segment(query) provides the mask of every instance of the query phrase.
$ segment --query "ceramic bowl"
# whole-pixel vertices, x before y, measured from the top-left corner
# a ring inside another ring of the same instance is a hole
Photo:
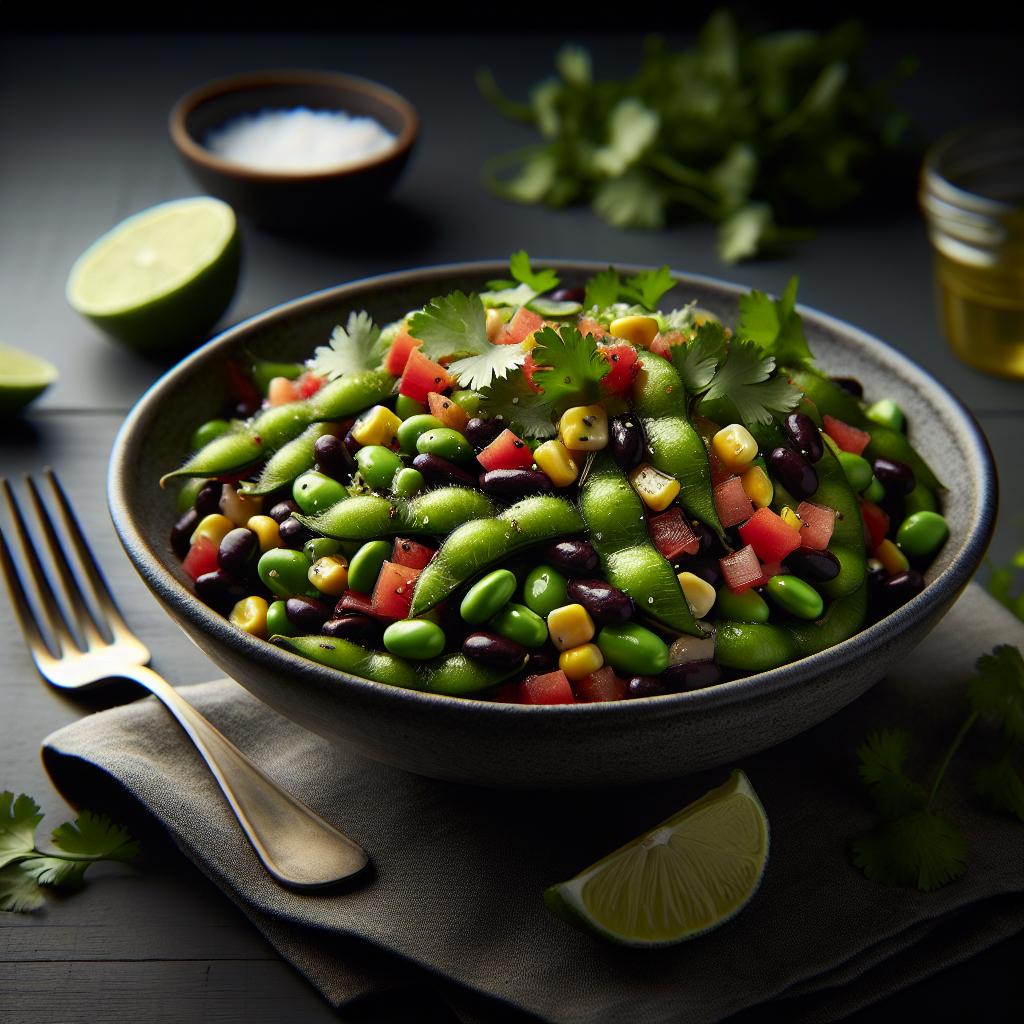
[[[360,78],[331,72],[300,70],[280,70],[237,75],[206,83],[181,98],[171,111],[169,127],[172,140],[188,169],[207,192],[225,201],[259,225],[283,230],[320,231],[331,229],[378,206],[394,186],[408,160],[419,132],[419,119],[411,103],[387,87]],[[299,106],[372,117],[395,136],[395,143],[385,152],[344,167],[316,172],[263,172],[219,158],[204,145],[208,134],[235,118],[267,109],[291,109]]]
[[[832,373],[860,378],[868,395],[893,397],[906,411],[914,440],[948,486],[944,509],[952,534],[928,572],[925,590],[889,617],[833,648],[786,666],[699,691],[616,703],[545,707],[509,705],[414,692],[351,677],[306,660],[239,631],[194,597],[167,540],[175,517],[173,494],[158,488],[159,475],[181,464],[194,426],[221,413],[225,361],[245,350],[278,358],[305,358],[351,310],[367,309],[378,322],[387,322],[452,289],[478,290],[507,269],[498,262],[456,265],[386,275],[337,287],[282,305],[229,329],[172,369],[144,395],[127,419],[115,443],[109,470],[109,501],[116,529],[137,570],[169,613],[218,666],[274,709],[309,729],[373,759],[425,775],[464,782],[509,787],[595,787],[668,778],[732,762],[780,742],[824,720],[862,694],[939,621],[978,567],[993,529],[997,500],[996,476],[988,446],[975,420],[947,390],[900,353],[856,328],[813,310],[800,309],[818,363]],[[679,287],[665,299],[675,305],[691,300],[733,323],[741,288],[709,279],[679,274]],[[564,283],[577,286],[601,265],[563,262],[557,266]]]

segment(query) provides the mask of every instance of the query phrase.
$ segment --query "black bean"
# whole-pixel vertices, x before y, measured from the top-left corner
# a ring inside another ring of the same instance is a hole
[[[603,580],[595,579],[572,579],[567,584],[567,595],[570,600],[583,606],[595,621],[604,625],[617,625],[625,622],[632,618],[634,611],[632,598]]]
[[[306,541],[310,539],[313,535],[309,529],[292,516],[283,520],[279,525],[279,534],[282,546],[290,549],[297,550],[302,548]]]
[[[539,470],[513,469],[493,469],[479,474],[479,487],[487,494],[504,499],[513,500],[529,494],[544,493],[552,493],[553,485],[549,477]]]
[[[354,458],[356,454],[363,446],[353,435],[350,429],[344,436],[342,443],[346,451]]]
[[[717,538],[713,531],[703,523],[695,520],[690,520],[690,525],[699,542],[699,548],[697,554],[706,554],[718,551],[719,546]]]
[[[429,484],[442,485],[459,485],[473,488],[477,488],[477,478],[452,462],[434,454],[419,454],[413,460],[413,467],[418,470]]]
[[[195,582],[196,595],[209,606],[220,613],[227,615],[236,603],[248,595],[245,586],[237,582],[230,574],[219,569],[199,576]]]
[[[551,647],[545,647],[530,653],[524,671],[526,675],[537,675],[546,674],[555,670],[558,666],[558,652]]]
[[[328,619],[319,630],[324,635],[345,640],[369,647],[375,646],[381,638],[381,626],[376,620],[364,615],[347,613],[335,618]]]
[[[244,527],[237,527],[226,534],[219,545],[218,554],[218,563],[221,569],[238,579],[244,578],[256,560],[260,549],[259,538],[255,532]]]
[[[669,665],[667,669],[663,672],[661,678],[666,686],[674,692],[685,692],[700,689],[714,685],[720,681],[722,677],[721,669],[712,661],[696,661],[683,664]]]
[[[585,290],[582,288],[573,288],[563,287],[557,289],[551,293],[551,299],[555,301],[575,302],[582,303],[585,299]]]
[[[201,488],[196,497],[194,507],[200,518],[220,512],[220,499],[223,485],[215,481],[210,481]]]
[[[254,401],[242,400],[228,406],[227,410],[228,418],[243,420],[248,419],[256,414],[260,410],[260,405]]]
[[[687,571],[691,572],[709,584],[717,589],[722,579],[721,565],[717,557],[700,553],[698,555],[680,561]]]
[[[784,560],[785,565],[789,572],[812,584],[827,582],[838,577],[840,570],[840,564],[838,560],[832,553],[825,550],[816,550],[808,548],[798,548],[786,556]]]
[[[807,499],[817,491],[818,485],[817,474],[807,460],[798,452],[793,449],[780,446],[772,450],[767,460],[772,471],[786,490],[799,500]]]
[[[591,576],[599,568],[599,556],[591,544],[583,540],[570,540],[551,544],[544,551],[544,560],[568,576]]]
[[[863,387],[857,379],[850,377],[832,377],[831,381],[843,390],[857,398],[863,398]]]
[[[916,483],[914,474],[911,467],[902,462],[881,457],[875,459],[872,467],[875,475],[887,492],[895,497],[904,497],[914,490]]]
[[[462,643],[462,652],[466,657],[481,664],[499,668],[510,668],[522,664],[526,653],[525,649],[519,644],[507,638],[485,631],[478,631],[468,635]]]
[[[179,518],[172,529],[170,536],[171,547],[179,557],[184,558],[190,547],[190,539],[198,524],[200,517],[195,508],[190,508]]]
[[[882,613],[886,614],[898,608],[919,594],[924,588],[925,582],[921,573],[915,570],[909,570],[888,578],[878,589],[875,593],[879,596]]]
[[[785,430],[796,446],[813,462],[817,462],[824,454],[824,444],[819,429],[812,419],[804,413],[794,412],[788,415],[784,421]]]
[[[293,513],[300,511],[299,507],[295,501],[289,498],[274,505],[269,509],[268,515],[279,525],[291,517]]]
[[[635,676],[628,680],[626,690],[627,698],[641,698],[657,696],[665,694],[667,690],[660,677],[644,676]]]
[[[314,454],[319,471],[337,480],[347,480],[351,475],[355,467],[354,461],[342,442],[337,436],[327,434],[317,439],[314,446]]]
[[[474,417],[469,420],[462,432],[469,442],[476,448],[482,448],[488,445],[504,428],[503,422],[499,420]]]
[[[627,471],[636,467],[645,459],[645,440],[643,430],[637,417],[629,414],[613,417],[609,425],[609,450],[613,458],[620,468]]]
[[[288,598],[285,603],[286,616],[295,629],[301,633],[312,635],[320,633],[324,623],[331,617],[331,607],[322,601],[314,598],[302,596]]]

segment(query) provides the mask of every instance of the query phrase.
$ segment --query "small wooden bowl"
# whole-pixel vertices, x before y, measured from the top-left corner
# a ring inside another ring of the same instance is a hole
[[[258,224],[284,230],[321,230],[339,225],[355,213],[361,215],[384,200],[406,165],[419,131],[419,119],[410,102],[386,87],[360,78],[330,72],[299,70],[279,70],[236,75],[206,83],[182,97],[170,112],[170,136],[190,172],[208,193],[221,199]],[[260,171],[222,159],[204,146],[209,133],[238,117],[268,109],[290,109],[301,106],[314,110],[334,110],[373,118],[396,137],[388,150],[357,163],[332,169],[303,172]]]

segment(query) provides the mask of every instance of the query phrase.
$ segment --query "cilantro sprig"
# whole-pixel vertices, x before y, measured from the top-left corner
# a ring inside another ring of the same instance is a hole
[[[316,347],[311,367],[313,371],[332,380],[345,374],[368,369],[377,369],[381,364],[393,339],[389,333],[383,333],[366,311],[350,313],[346,326],[339,325],[335,327],[328,345]]]
[[[1003,750],[976,769],[973,780],[977,794],[991,809],[1011,814],[1024,823],[1024,776],[1020,767],[1024,750],[1024,659],[1017,647],[1002,645],[977,660],[975,675],[967,682],[967,693],[971,709],[941,758],[928,787],[913,777],[908,770],[913,741],[907,731],[891,729],[873,733],[857,750],[860,777],[867,786],[882,820],[877,828],[855,840],[852,851],[854,864],[870,879],[889,885],[912,886],[928,892],[961,877],[968,867],[968,846],[958,827],[939,807],[938,796],[951,764],[969,732],[980,719],[1000,729],[1004,738]]]
[[[44,903],[43,886],[76,887],[82,884],[86,870],[99,861],[129,862],[139,854],[139,845],[123,827],[114,824],[106,817],[84,809],[73,822],[64,822],[52,832],[53,852],[37,849],[35,833],[43,818],[39,805],[27,795],[5,791],[0,794],[0,911],[25,912],[36,909]]]
[[[664,266],[655,270],[643,271],[625,280],[611,267],[592,276],[586,284],[584,303],[585,308],[602,310],[620,303],[638,306],[647,311],[655,311],[663,295],[675,287],[676,281],[668,267]]]

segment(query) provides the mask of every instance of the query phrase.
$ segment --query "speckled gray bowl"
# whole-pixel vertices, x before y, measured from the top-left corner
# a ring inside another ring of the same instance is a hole
[[[270,706],[309,729],[382,762],[425,775],[478,784],[521,787],[594,787],[666,778],[733,761],[787,739],[825,719],[861,695],[938,622],[980,564],[993,528],[997,495],[996,475],[987,443],[969,412],[928,374],[882,342],[826,315],[801,309],[814,353],[826,370],[859,378],[869,395],[893,397],[907,412],[915,441],[949,488],[945,508],[952,535],[932,567],[923,593],[889,617],[834,648],[784,667],[697,692],[619,703],[552,707],[507,705],[407,691],[335,672],[238,631],[194,597],[167,540],[175,515],[172,494],[157,488],[158,477],[181,462],[194,425],[220,414],[224,361],[244,350],[286,358],[305,358],[351,310],[365,309],[384,323],[453,288],[476,289],[506,271],[498,262],[448,266],[383,276],[334,288],[278,307],[228,330],[175,367],[146,393],[126,420],[113,448],[109,476],[109,501],[116,530],[139,573],[175,620],[218,666]],[[666,301],[697,301],[731,323],[742,289],[709,279],[680,275],[680,286]],[[563,282],[575,285],[600,268],[594,263],[559,264]]]

